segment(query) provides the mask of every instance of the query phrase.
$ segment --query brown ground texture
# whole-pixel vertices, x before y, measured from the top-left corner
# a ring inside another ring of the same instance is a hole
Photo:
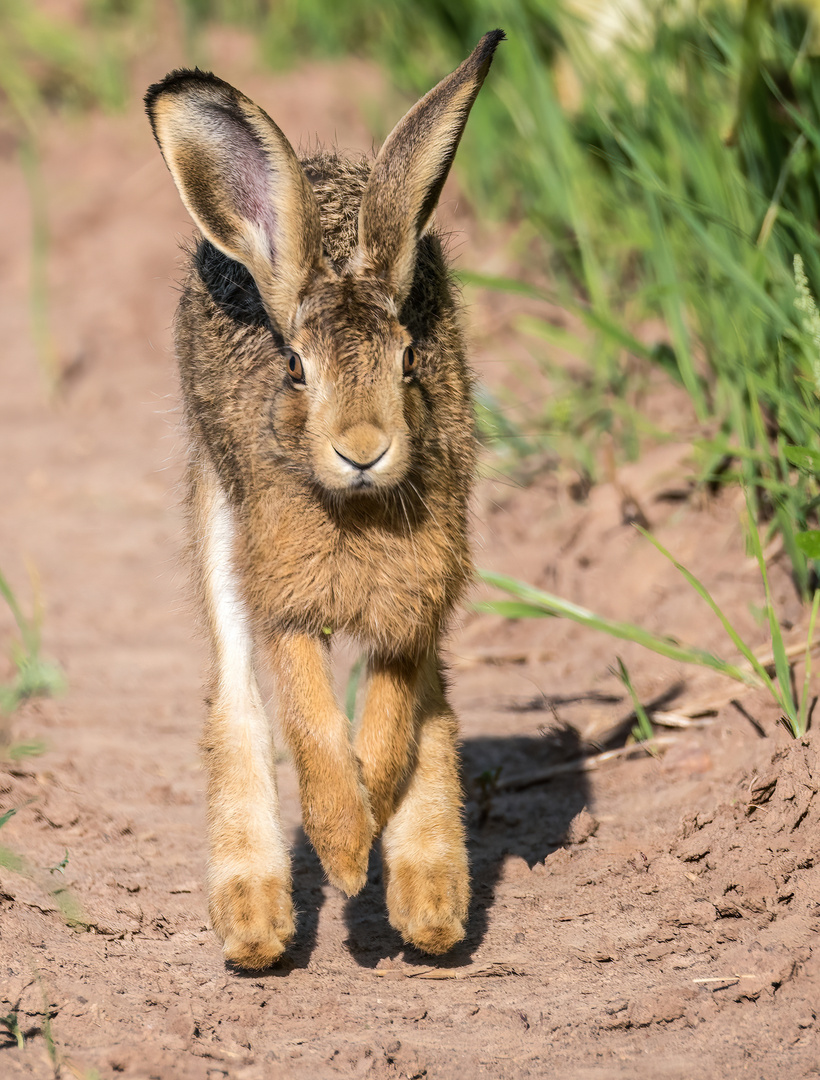
[[[134,98],[126,116],[51,120],[42,138],[51,227],[51,320],[65,373],[57,402],[49,402],[31,341],[28,310],[30,230],[26,188],[9,139],[0,158],[3,386],[0,401],[0,566],[28,604],[27,559],[36,567],[45,604],[44,649],[65,667],[69,690],[56,700],[31,700],[12,717],[10,737],[47,742],[44,756],[0,764],[0,812],[17,807],[1,839],[40,869],[68,860],[63,879],[45,869],[28,876],[0,870],[0,1013],[16,1016],[25,1045],[0,1026],[0,1077],[265,1078],[778,1077],[820,1076],[820,763],[812,740],[791,741],[767,697],[556,619],[518,622],[467,612],[449,644],[454,701],[461,719],[474,896],[466,942],[436,962],[404,947],[387,922],[377,853],[363,894],[349,902],[328,885],[302,832],[293,769],[285,758],[280,773],[285,819],[293,839],[298,936],[284,963],[249,977],[226,969],[205,909],[203,776],[197,749],[204,656],[179,566],[181,442],[170,334],[179,240],[191,229]],[[475,501],[476,561],[617,617],[730,655],[723,629],[677,573],[629,523],[639,509],[663,543],[704,580],[753,646],[766,649],[759,573],[745,552],[740,499],[732,493],[707,498],[690,487],[692,424],[679,392],[651,379],[644,408],[668,437],[646,446],[638,464],[615,469],[580,502],[569,472],[545,466],[524,486],[490,460]],[[385,107],[382,77],[363,64],[303,68],[281,77],[259,74],[243,41],[223,35],[213,53],[219,72],[265,103],[293,140],[312,135],[366,151],[372,137],[362,117]],[[518,308],[508,299],[471,295],[476,369],[487,384],[536,397],[549,389],[527,373],[527,345],[511,330]],[[658,756],[629,751],[582,770],[573,764],[585,746],[622,747],[632,705],[612,667],[621,655],[643,700],[678,714],[714,709],[699,725],[670,730]],[[473,222],[450,185],[441,212],[460,266],[496,271],[500,243]],[[777,548],[769,553],[776,603],[791,640],[805,639],[805,621]],[[82,907],[83,926],[67,926],[52,890],[63,884]],[[178,62],[168,45],[138,75],[145,85]],[[8,657],[13,624],[0,611],[0,656]]]

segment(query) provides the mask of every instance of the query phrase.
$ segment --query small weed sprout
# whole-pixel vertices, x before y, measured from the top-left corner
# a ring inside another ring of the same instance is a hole
[[[26,864],[24,859],[7,847],[0,845],[0,868],[8,869],[18,873],[24,873]],[[11,808],[0,816],[0,830],[17,812],[18,808]]]
[[[638,743],[647,743],[654,739],[654,729],[645,709],[635,689],[626,666],[621,658],[617,657],[618,670],[612,669],[630,694],[637,723],[632,730],[632,738]]]
[[[69,853],[67,848],[63,858],[60,862],[44,871],[34,866],[24,857],[6,846],[0,845],[0,867],[21,875],[36,883],[53,899],[65,922],[71,926],[81,927],[85,925],[79,903],[67,887],[63,885],[55,886],[46,874],[63,874],[69,860]],[[19,811],[20,807],[14,807],[0,815],[0,830]],[[25,805],[35,800],[29,800]]]
[[[502,765],[492,769],[485,770],[474,778],[477,790],[477,801],[479,809],[479,826],[483,827],[486,823],[492,810],[494,798],[498,790],[498,784],[502,769]]]
[[[25,616],[17,599],[5,577],[0,572],[0,592],[12,614],[20,635],[20,640],[11,644],[12,659],[17,670],[17,675],[11,683],[5,686],[0,685],[0,713],[10,713],[25,699],[36,696],[49,696],[60,692],[64,689],[65,681],[62,671],[58,665],[41,657],[41,646],[42,604],[39,600],[36,576],[32,574],[35,586],[35,598],[34,611],[31,619]],[[10,753],[15,756],[24,756],[41,751],[40,744],[33,743],[14,748]]]
[[[11,1012],[4,1016],[0,1016],[0,1025],[16,1043],[18,1048],[23,1049],[25,1045],[25,1039],[19,1024],[17,1013]]]

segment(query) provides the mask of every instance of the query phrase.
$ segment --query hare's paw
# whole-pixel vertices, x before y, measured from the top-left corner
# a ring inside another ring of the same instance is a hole
[[[356,895],[366,883],[370,849],[375,833],[375,824],[366,790],[358,781],[345,790],[308,791],[303,794],[305,830],[319,857],[329,881],[348,896]]]
[[[446,952],[464,938],[470,892],[466,854],[460,852],[455,854],[452,862],[430,862],[420,858],[417,862],[398,861],[387,865],[387,903],[390,923],[401,935],[404,941],[427,953],[438,955]]]
[[[212,881],[209,900],[209,909],[214,930],[222,940],[225,958],[240,967],[255,970],[267,968],[280,958],[295,932],[290,886],[290,882],[274,875],[235,874]]]

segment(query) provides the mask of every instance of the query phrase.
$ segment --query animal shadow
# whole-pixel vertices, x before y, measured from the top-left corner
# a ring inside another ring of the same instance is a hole
[[[381,857],[377,844],[371,856],[368,881],[362,893],[346,902],[345,917],[348,934],[346,944],[355,960],[364,967],[374,968],[381,958],[403,954],[404,961],[411,964],[457,967],[468,964],[487,933],[488,919],[505,859],[509,856],[521,856],[532,866],[563,845],[570,822],[590,801],[589,784],[585,773],[569,773],[541,781],[538,775],[561,760],[569,760],[581,755],[581,740],[573,728],[563,728],[557,736],[523,735],[468,738],[462,745],[462,780],[467,799],[466,810],[472,889],[472,897],[466,939],[445,956],[432,958],[405,944],[387,922]]]

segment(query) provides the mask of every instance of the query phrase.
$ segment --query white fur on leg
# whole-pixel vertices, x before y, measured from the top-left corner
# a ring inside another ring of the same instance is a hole
[[[263,706],[253,668],[253,638],[234,563],[236,527],[232,510],[212,473],[196,487],[194,507],[198,526],[203,591],[213,650],[212,699],[204,741],[208,756],[208,811],[211,854],[209,875],[211,915],[215,928],[225,942],[226,955],[247,967],[263,967],[280,955],[293,932],[289,855],[280,822],[270,725]]]

